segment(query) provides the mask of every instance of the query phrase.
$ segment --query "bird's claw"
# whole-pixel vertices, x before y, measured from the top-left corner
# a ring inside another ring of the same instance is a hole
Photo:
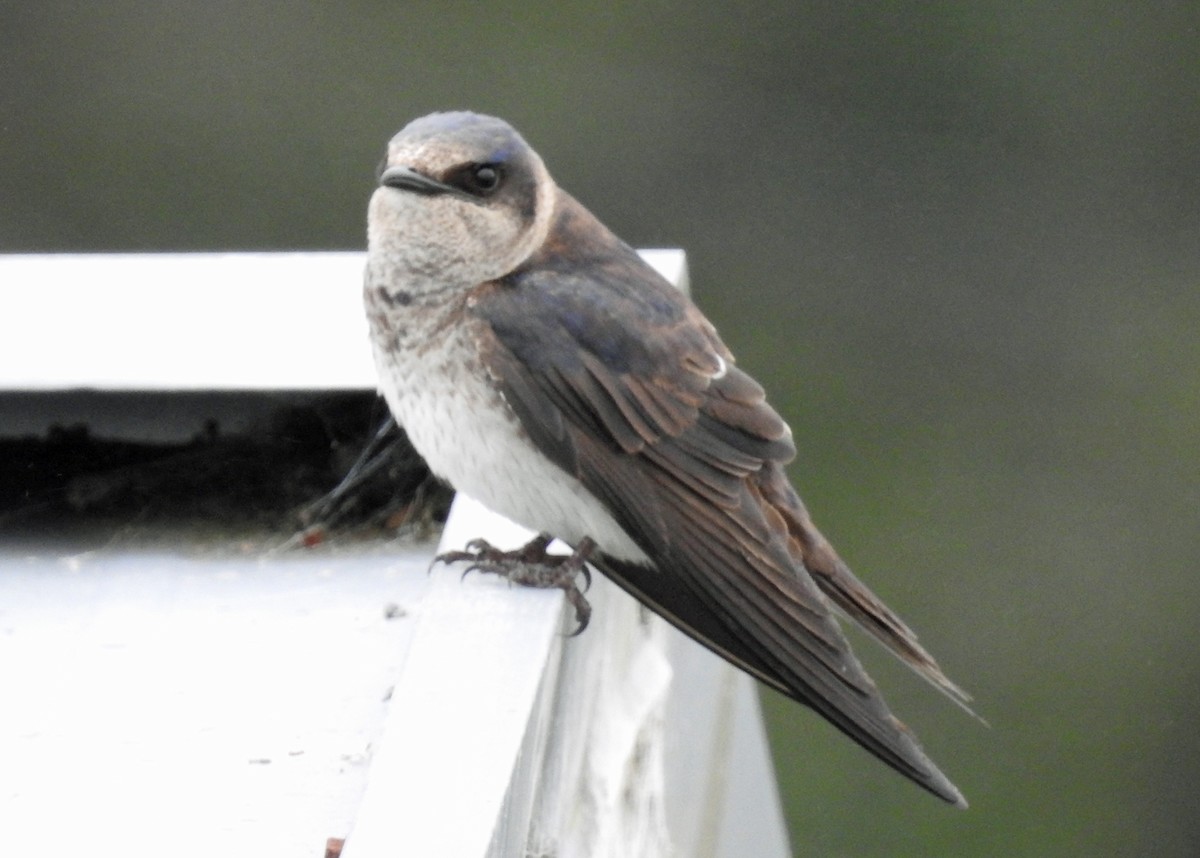
[[[577,628],[568,636],[573,637],[582,633],[590,621],[591,609],[583,593],[591,588],[592,579],[586,561],[596,544],[589,538],[582,539],[570,556],[549,554],[546,549],[553,538],[545,534],[540,534],[523,547],[510,551],[501,550],[479,537],[466,543],[465,549],[445,552],[434,557],[429,569],[438,563],[470,562],[462,574],[463,580],[472,572],[494,574],[514,584],[542,589],[558,588],[564,591],[565,597],[575,610]],[[578,588],[575,577],[581,573],[584,580],[584,591]]]

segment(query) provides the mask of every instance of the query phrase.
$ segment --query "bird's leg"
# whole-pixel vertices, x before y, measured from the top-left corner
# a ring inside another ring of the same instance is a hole
[[[577,636],[587,627],[591,614],[591,608],[576,582],[577,575],[583,574],[585,591],[591,585],[591,576],[585,562],[595,547],[594,541],[586,536],[581,540],[570,555],[549,554],[546,550],[553,538],[547,534],[541,534],[519,549],[508,551],[499,549],[482,539],[471,540],[463,550],[445,552],[436,556],[433,562],[451,563],[461,561],[470,561],[463,577],[473,571],[495,574],[514,584],[544,589],[558,588],[563,590],[567,600],[575,610],[578,626],[570,636]]]

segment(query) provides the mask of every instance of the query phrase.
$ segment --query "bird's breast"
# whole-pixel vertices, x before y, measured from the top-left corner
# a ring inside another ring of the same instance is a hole
[[[603,552],[624,560],[646,561],[646,557],[605,508],[578,479],[562,470],[533,445],[482,364],[471,333],[471,325],[482,323],[461,317],[451,323],[423,320],[395,306],[373,309],[367,300],[381,393],[412,443],[434,473],[493,510],[534,531],[549,533],[572,544],[589,535]]]

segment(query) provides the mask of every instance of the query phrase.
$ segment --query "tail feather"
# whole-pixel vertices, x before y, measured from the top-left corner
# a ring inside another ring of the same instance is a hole
[[[778,468],[769,468],[760,473],[760,484],[764,495],[784,518],[790,535],[799,549],[800,558],[820,589],[840,611],[872,636],[897,658],[962,709],[982,722],[987,722],[971,708],[971,695],[947,677],[936,661],[919,642],[916,634],[892,610],[855,576],[814,524],[802,501]]]

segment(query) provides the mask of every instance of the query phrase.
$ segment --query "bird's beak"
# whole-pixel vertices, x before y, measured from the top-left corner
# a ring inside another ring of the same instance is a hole
[[[457,190],[407,167],[397,166],[385,169],[380,177],[380,185],[412,192],[423,195],[434,195],[448,193],[453,193]]]

